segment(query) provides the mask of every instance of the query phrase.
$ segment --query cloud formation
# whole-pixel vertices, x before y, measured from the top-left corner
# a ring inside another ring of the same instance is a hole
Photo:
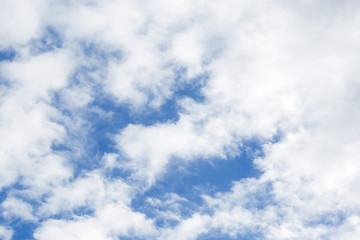
[[[1,1],[0,16],[0,237],[6,239],[119,239],[128,238],[151,239],[205,239],[216,237],[223,239],[356,239],[360,234],[359,175],[360,119],[359,40],[360,10],[358,1],[262,1],[175,1],[79,1],[39,0],[31,2]],[[205,181],[206,172],[195,172],[196,164],[203,162],[218,168],[217,161],[235,161],[240,168],[246,168],[243,157],[253,164],[247,177],[238,177],[219,189]],[[174,179],[184,179],[189,176],[199,176],[194,180],[176,189]],[[260,174],[251,176],[251,170],[257,170]]]

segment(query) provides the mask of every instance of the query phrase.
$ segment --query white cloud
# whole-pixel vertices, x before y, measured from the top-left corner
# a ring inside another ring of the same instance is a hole
[[[96,210],[105,204],[119,201],[127,205],[131,203],[130,194],[131,194],[130,187],[120,180],[110,181],[106,179],[98,172],[90,172],[85,176],[76,178],[78,179],[65,185],[60,186],[52,190],[48,197],[46,198],[45,202],[39,209],[39,214],[42,216],[50,216],[64,212],[67,212],[71,213],[82,206],[88,210]]]
[[[18,199],[12,197],[8,198],[3,202],[2,203],[3,216],[8,217],[6,218],[13,217],[18,217],[25,221],[29,220],[32,221],[36,219],[33,215],[33,210],[31,205],[19,199]]]
[[[106,179],[101,172],[94,171],[76,179],[75,181],[64,185],[54,189],[50,192],[36,214],[43,219],[46,219],[36,231],[34,235],[36,239],[105,239],[112,239],[119,236],[152,236],[156,234],[156,230],[151,219],[147,219],[144,214],[133,210],[130,207],[132,197],[135,193],[131,187],[119,179]],[[66,219],[52,220],[48,217],[60,214]]]
[[[200,234],[205,233],[207,232],[208,224],[209,220],[210,222],[210,217],[205,215],[201,215],[196,213],[190,218],[185,220],[175,227],[175,229],[171,231],[163,231],[161,237],[160,235],[159,239],[173,239],[175,238],[183,240],[187,240],[196,239]]]
[[[118,146],[121,151],[126,154],[126,157],[130,158],[129,167],[134,170],[139,177],[143,178],[153,184],[157,176],[163,172],[166,165],[172,157],[178,157],[185,160],[192,160],[197,157],[211,157],[216,156],[225,158],[224,145],[231,144],[232,136],[226,135],[227,132],[223,132],[222,129],[217,128],[217,131],[208,131],[222,126],[218,126],[217,118],[214,119],[205,126],[201,123],[193,122],[192,117],[184,116],[176,124],[168,123],[149,127],[145,127],[137,125],[129,125],[118,137]]]
[[[98,209],[97,210],[95,216],[91,217],[86,216],[82,217],[77,217],[73,220],[49,220],[42,224],[36,231],[34,235],[35,238],[40,240],[45,239],[95,239],[103,240],[108,239],[113,239],[122,236],[152,236],[156,231],[152,225],[152,221],[145,218],[143,214],[134,212],[128,207],[119,202],[117,203],[109,203]]]
[[[13,45],[13,46],[25,44],[31,39],[37,36],[40,30],[43,26],[42,17],[46,8],[46,1],[38,0],[31,2],[19,0],[12,1],[8,0],[4,0],[0,2],[2,6],[0,12],[0,47],[5,47]]]
[[[70,55],[66,52],[61,51],[32,57],[26,55],[21,59],[15,62],[3,63],[1,66],[1,72],[5,79],[9,81],[10,86],[7,92],[2,97],[0,108],[2,125],[0,130],[1,134],[0,141],[1,142],[0,153],[2,155],[1,168],[1,185],[2,187],[15,182],[19,176],[23,176],[27,180],[32,180],[24,183],[38,184],[37,187],[42,188],[41,185],[52,183],[58,179],[66,178],[70,176],[71,172],[67,167],[63,165],[64,159],[52,153],[50,148],[53,141],[59,141],[63,138],[65,133],[63,127],[53,121],[59,119],[60,115],[57,110],[50,106],[50,91],[58,89],[66,85],[68,76],[71,72]]]
[[[10,240],[13,234],[13,231],[5,227],[0,225],[0,237],[1,237],[5,240]]]

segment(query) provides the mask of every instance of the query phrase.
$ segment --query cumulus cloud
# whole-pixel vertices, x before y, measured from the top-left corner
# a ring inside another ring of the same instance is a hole
[[[34,218],[32,211],[33,212],[32,206],[30,204],[26,203],[21,200],[14,198],[10,197],[12,198],[8,198],[3,202],[2,203],[3,215],[6,217],[18,217],[24,220],[35,220],[35,216]]]
[[[59,116],[57,110],[50,105],[50,99],[49,92],[57,89],[65,85],[71,68],[68,63],[70,56],[64,52],[57,52],[59,53],[46,54],[39,56],[29,56],[25,55],[17,61],[1,63],[1,73],[4,77],[4,81],[7,81],[9,86],[7,91],[2,97],[0,110],[2,115],[1,120],[2,125],[1,130],[1,153],[2,157],[1,166],[1,187],[14,183],[19,176],[24,177],[26,184],[31,183],[40,188],[45,187],[46,183],[57,181],[70,176],[71,170],[64,165],[65,159],[58,155],[51,152],[50,148],[53,141],[60,141],[65,133],[63,127],[55,122]]]
[[[0,226],[0,236],[5,240],[10,240],[13,234],[13,231],[3,226]]]
[[[92,216],[77,216],[73,219],[67,220],[63,219],[55,220],[49,220],[42,224],[35,232],[34,237],[37,239],[46,239],[50,238],[55,239],[98,239],[102,240],[116,238],[120,236],[146,237],[150,237],[156,233],[152,221],[145,218],[144,214],[132,211],[128,206],[124,205],[120,200],[116,202],[109,202],[99,207],[97,206],[95,214]]]

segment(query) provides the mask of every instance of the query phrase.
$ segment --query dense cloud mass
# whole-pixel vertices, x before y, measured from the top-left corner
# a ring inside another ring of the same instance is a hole
[[[165,1],[115,0],[92,1],[40,0],[0,0],[0,238],[5,240],[18,239],[54,240],[169,239],[331,239],[360,239],[360,69],[360,2],[355,0],[334,1],[234,0]]]

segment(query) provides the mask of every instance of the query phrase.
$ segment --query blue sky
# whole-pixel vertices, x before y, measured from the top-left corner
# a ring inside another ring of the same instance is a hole
[[[32,3],[4,0],[0,9],[0,240],[54,240],[177,239],[181,240],[248,239],[357,239],[360,235],[359,175],[360,93],[359,69],[359,2],[348,0],[339,3],[332,1],[195,1],[184,0],[173,2],[153,0],[147,2],[131,1],[51,1],[39,0]]]

